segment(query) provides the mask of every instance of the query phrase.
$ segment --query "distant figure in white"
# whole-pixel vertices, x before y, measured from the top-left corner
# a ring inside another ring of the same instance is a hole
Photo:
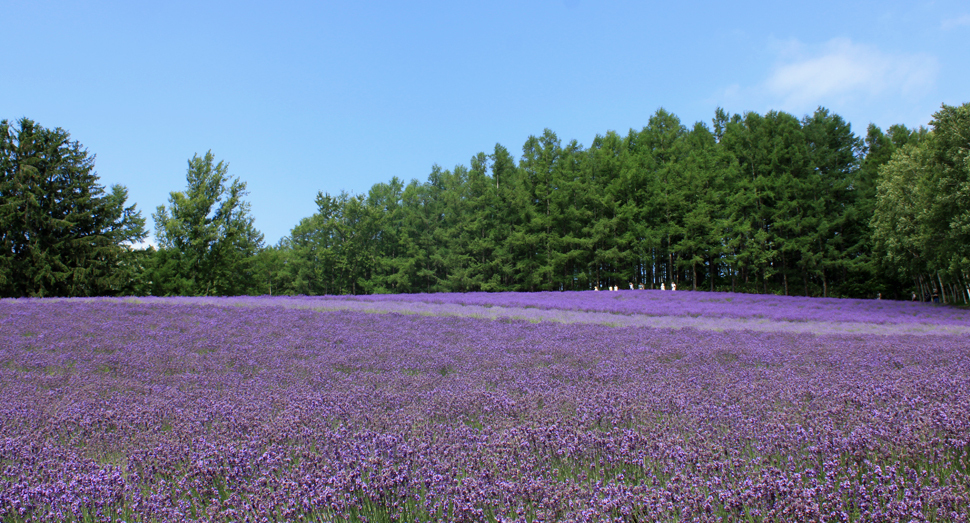
[[[672,291],[676,291],[677,290],[677,286],[675,282],[673,284],[672,282],[671,289]]]
[[[598,285],[594,286],[594,291],[600,291],[600,287],[601,286]]]
[[[661,288],[659,289],[663,291],[667,290],[665,288],[665,283],[661,283]]]
[[[634,285],[631,281],[631,283],[629,283],[629,288],[630,290],[634,290]]]

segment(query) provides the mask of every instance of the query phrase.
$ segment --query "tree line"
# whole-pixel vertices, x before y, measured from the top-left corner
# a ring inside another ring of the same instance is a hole
[[[124,240],[115,266],[122,285],[83,288],[87,293],[198,294],[334,294],[491,291],[583,290],[602,286],[668,288],[822,296],[928,298],[936,294],[950,303],[970,300],[970,151],[970,103],[959,107],[943,106],[926,128],[868,126],[865,136],[857,136],[843,118],[823,108],[800,119],[785,112],[730,114],[718,108],[709,124],[699,122],[689,127],[667,110],[659,109],[641,130],[598,135],[589,147],[562,141],[550,130],[528,138],[518,159],[501,145],[449,170],[435,165],[425,181],[392,178],[362,194],[319,192],[316,213],[301,220],[277,245],[266,246],[249,213],[244,182],[228,176],[228,166],[209,153],[189,160],[186,191],[171,193],[168,205],[153,212],[159,249],[126,252]],[[3,287],[4,295],[43,295],[24,285]],[[23,161],[3,161],[4,184]],[[132,228],[142,218],[131,206],[124,215]],[[4,185],[3,219],[10,217]],[[53,294],[83,294],[60,287]]]

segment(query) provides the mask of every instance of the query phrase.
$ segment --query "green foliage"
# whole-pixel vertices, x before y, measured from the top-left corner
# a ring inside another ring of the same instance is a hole
[[[5,120],[0,123],[0,246],[0,296],[89,296],[135,292],[133,283],[139,272],[139,255],[130,246],[145,238],[144,220],[134,206],[126,206],[127,190],[122,186],[113,186],[107,194],[94,171],[94,158],[62,128],[46,129],[25,117],[12,126]]]
[[[211,150],[202,157],[195,155],[188,161],[186,192],[171,192],[168,206],[159,206],[153,216],[160,250],[155,256],[153,274],[153,294],[206,295],[234,295],[258,292],[254,270],[255,257],[263,245],[263,236],[254,227],[248,204],[243,198],[246,194],[246,184],[228,176],[228,165],[223,161],[215,162]]]
[[[499,144],[491,154],[480,153],[471,158],[470,167],[433,168],[426,181],[404,184],[396,178],[373,187],[367,195],[317,195],[318,213],[301,221],[277,249],[277,290],[298,294],[563,290],[634,286],[736,291],[845,296],[901,295],[902,276],[886,269],[888,259],[873,252],[872,219],[881,169],[900,148],[931,141],[931,133],[893,125],[886,134],[872,125],[863,141],[840,116],[821,108],[801,119],[786,113],[731,115],[718,108],[710,126],[698,123],[687,129],[674,114],[660,108],[643,129],[622,136],[612,131],[596,137],[588,149],[573,141],[565,145],[550,129],[527,139],[518,162]]]
[[[783,112],[733,114],[717,108],[710,126],[698,122],[688,129],[674,114],[659,108],[642,130],[598,135],[588,149],[574,141],[564,144],[552,130],[528,138],[517,161],[503,145],[472,157],[469,166],[433,167],[426,181],[392,179],[361,195],[318,193],[316,214],[304,219],[276,246],[266,248],[249,212],[244,183],[228,175],[228,165],[209,153],[189,159],[186,191],[174,193],[153,215],[159,249],[136,250],[131,247],[145,238],[144,221],[121,185],[104,190],[94,172],[94,158],[62,129],[46,129],[27,119],[0,123],[0,296],[311,294],[566,290],[635,286],[814,295],[907,297],[912,288],[922,297],[938,293],[945,302],[970,299],[970,103],[958,107],[942,106],[927,129],[893,125],[885,132],[871,124],[861,139],[841,117],[822,108],[800,119]]]
[[[941,293],[944,301],[964,301],[970,297],[970,200],[970,103],[957,107],[943,105],[930,124],[932,131],[909,132],[904,128],[893,128],[892,141],[896,147],[888,161],[879,168],[879,180],[871,224],[876,250],[898,274],[914,278],[922,293]]]
[[[717,108],[710,126],[698,122],[688,129],[674,114],[660,108],[642,130],[596,136],[588,150],[573,140],[565,145],[551,129],[527,139],[518,161],[501,145],[449,170],[435,165],[425,181],[392,179],[361,195],[318,193],[316,214],[304,219],[275,247],[263,248],[242,197],[246,185],[227,177],[224,163],[215,164],[211,154],[190,160],[187,192],[173,193],[169,207],[154,213],[161,250],[147,253],[131,269],[147,265],[154,294],[314,294],[560,290],[635,286],[814,295],[822,296],[905,297],[910,276],[922,296],[933,279],[953,297],[966,287],[970,239],[967,109],[946,107],[934,116],[932,130],[891,126],[886,133],[872,125],[860,139],[845,120],[821,107],[801,119],[784,112],[729,114]]]

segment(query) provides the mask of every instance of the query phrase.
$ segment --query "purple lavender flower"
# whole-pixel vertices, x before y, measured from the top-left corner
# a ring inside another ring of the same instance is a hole
[[[629,291],[618,293],[495,294],[334,298],[0,300],[0,521],[853,521],[965,521],[970,507],[970,344],[963,310],[857,301],[734,296],[730,303],[707,293]],[[671,329],[615,323],[617,317],[672,321]],[[509,314],[475,318],[465,307],[508,310]],[[775,324],[804,326],[796,331],[767,328]],[[847,324],[869,325],[868,332],[849,331]]]

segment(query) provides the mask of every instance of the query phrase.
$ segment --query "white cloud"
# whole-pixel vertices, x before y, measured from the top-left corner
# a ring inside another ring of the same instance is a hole
[[[958,27],[965,26],[970,26],[970,14],[966,14],[955,18],[946,19],[942,21],[941,26],[942,30],[950,30]]]
[[[887,54],[872,46],[854,43],[846,38],[836,38],[817,48],[802,45],[796,41],[789,42],[779,49],[779,63],[771,73],[764,86],[767,93],[779,100],[786,110],[801,111],[808,110],[818,105],[840,105],[857,100],[885,96],[915,96],[928,91],[935,82],[939,66],[936,57],[923,54]]]

